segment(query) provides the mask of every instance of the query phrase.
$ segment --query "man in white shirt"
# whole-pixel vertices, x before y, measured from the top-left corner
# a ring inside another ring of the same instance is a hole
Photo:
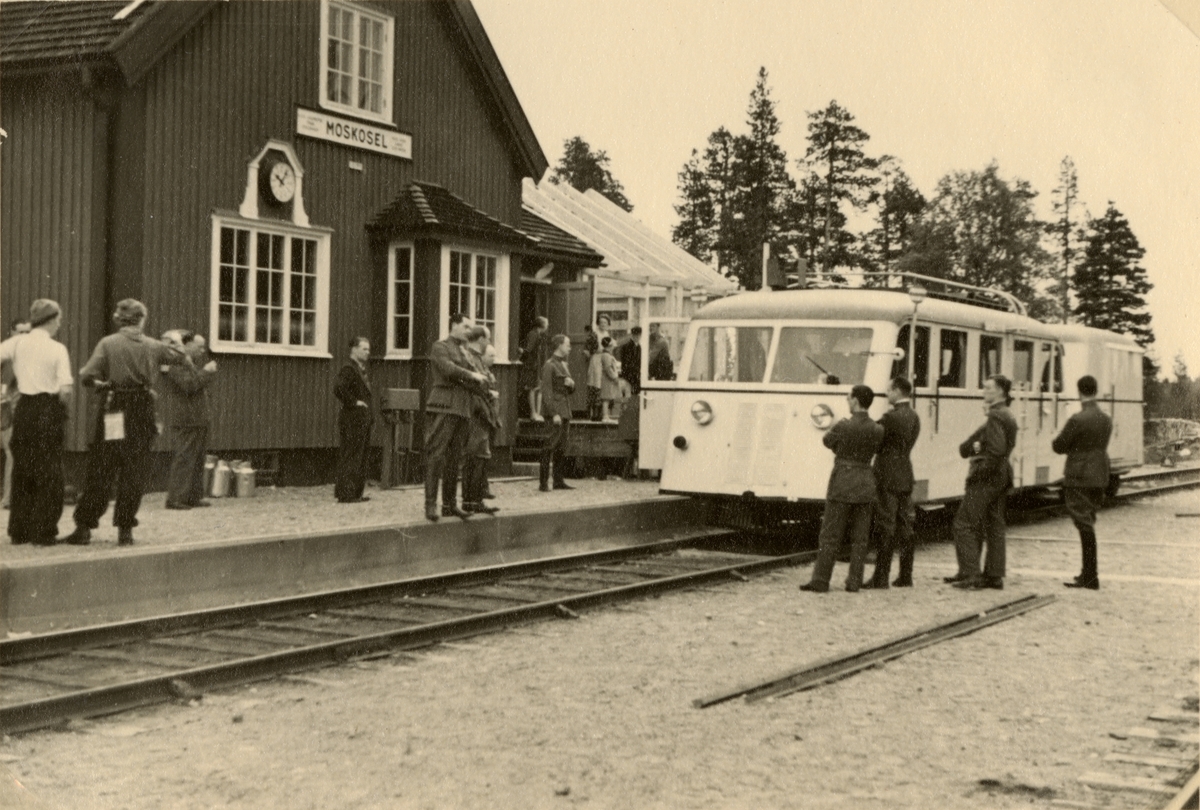
[[[67,348],[53,338],[61,328],[62,316],[60,306],[50,299],[38,299],[31,304],[30,316],[31,332],[0,342],[0,363],[10,364],[16,377],[20,398],[15,409],[11,444],[14,460],[8,532],[13,544],[54,545],[63,506],[63,443],[67,409],[73,381]]]

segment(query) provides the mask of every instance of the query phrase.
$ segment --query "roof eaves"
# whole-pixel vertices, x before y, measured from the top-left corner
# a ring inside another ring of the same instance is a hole
[[[157,2],[148,8],[140,7],[131,26],[106,47],[106,51],[112,55],[130,86],[138,83],[154,65],[174,47],[211,9],[219,4],[219,0],[195,0],[191,2]]]
[[[541,177],[549,167],[548,161],[483,26],[470,0],[454,0],[454,2],[436,3],[437,7],[445,9],[465,36],[470,54],[480,69],[491,93],[500,108],[501,116],[513,142],[517,147],[529,176],[536,178]]]

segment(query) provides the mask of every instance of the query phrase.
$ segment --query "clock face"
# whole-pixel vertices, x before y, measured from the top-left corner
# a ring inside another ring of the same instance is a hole
[[[271,167],[269,175],[269,187],[274,198],[281,203],[285,203],[291,201],[295,193],[296,187],[296,179],[294,171],[290,165],[284,162],[278,162]]]

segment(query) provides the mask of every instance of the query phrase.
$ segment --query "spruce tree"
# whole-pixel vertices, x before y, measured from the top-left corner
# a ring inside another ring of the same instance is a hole
[[[875,208],[876,227],[863,235],[863,253],[865,266],[872,271],[893,272],[899,258],[911,248],[914,227],[926,204],[926,200],[902,168],[898,159],[889,155],[879,158],[878,165],[879,186],[870,192],[868,200]]]
[[[1144,348],[1154,342],[1154,336],[1150,325],[1151,315],[1146,310],[1145,296],[1152,288],[1145,269],[1139,264],[1145,253],[1126,219],[1110,200],[1104,217],[1091,220],[1084,257],[1074,274],[1074,287],[1077,303],[1072,312],[1082,324],[1130,335]]]

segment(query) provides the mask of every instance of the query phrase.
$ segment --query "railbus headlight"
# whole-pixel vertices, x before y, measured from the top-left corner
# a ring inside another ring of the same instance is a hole
[[[710,424],[713,420],[714,416],[711,406],[706,401],[698,400],[691,407],[691,414],[697,423],[702,426]]]
[[[824,404],[819,404],[814,406],[810,413],[810,417],[814,426],[821,430],[826,430],[830,428],[834,421],[834,414],[830,407]]]

